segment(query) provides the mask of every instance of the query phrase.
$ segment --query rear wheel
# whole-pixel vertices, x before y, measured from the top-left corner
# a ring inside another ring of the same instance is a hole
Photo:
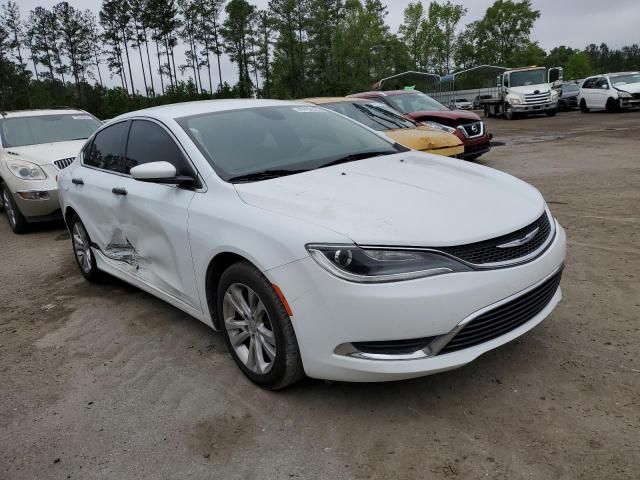
[[[283,388],[294,383],[303,377],[304,373],[297,341],[291,320],[280,298],[273,287],[260,271],[247,262],[239,262],[229,267],[221,277],[217,294],[218,302],[217,311],[227,346],[236,364],[249,379],[263,388],[274,390]]]
[[[582,99],[579,106],[582,113],[589,113],[590,109],[587,106],[585,99]]]
[[[91,248],[91,241],[87,232],[83,224],[77,215],[72,218],[69,225],[74,253],[75,258],[82,274],[88,281],[95,283],[99,283],[104,280],[105,274],[97,268],[95,257]]]
[[[3,183],[1,187],[2,202],[8,222],[13,232],[17,234],[25,233],[28,229],[28,223],[25,217],[23,216],[14,200],[12,195],[7,185]]]

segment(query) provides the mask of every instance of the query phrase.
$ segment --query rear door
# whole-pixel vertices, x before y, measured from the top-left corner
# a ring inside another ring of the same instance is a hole
[[[131,272],[145,282],[182,301],[197,310],[202,311],[199,299],[187,230],[188,208],[197,190],[174,185],[139,181],[129,176],[130,169],[141,164],[158,161],[167,161],[176,167],[177,175],[186,175],[198,178],[197,172],[172,134],[161,124],[151,119],[134,119],[131,123],[121,172],[123,176],[115,177],[111,186],[118,192],[118,228],[114,230],[114,244],[108,253],[114,258],[126,262]]]
[[[92,240],[102,250],[110,243],[114,227],[118,222],[117,214],[118,202],[111,190],[120,164],[124,156],[124,146],[129,125],[129,121],[123,121],[107,127],[97,133],[92,141],[82,150],[81,166],[73,171],[72,182],[70,188],[74,202],[73,207],[78,214]]]

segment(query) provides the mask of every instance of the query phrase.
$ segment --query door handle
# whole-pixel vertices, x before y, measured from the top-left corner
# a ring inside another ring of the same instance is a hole
[[[127,193],[126,189],[118,187],[114,187],[116,188],[112,188],[112,193],[116,195],[127,195]]]
[[[72,181],[73,184],[78,185],[84,185],[83,179],[81,178],[73,178]]]

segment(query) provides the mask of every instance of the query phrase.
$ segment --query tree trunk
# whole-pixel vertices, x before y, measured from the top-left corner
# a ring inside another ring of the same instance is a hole
[[[129,53],[128,50],[128,40],[126,36],[126,31],[125,33],[124,28],[122,32],[123,35],[122,39],[126,56],[129,75],[131,86],[131,91],[132,95],[135,95],[135,89],[133,80]]]
[[[153,74],[152,67],[150,59],[149,48],[147,36],[146,29],[144,26],[142,30],[143,31],[143,35],[144,37],[147,60],[151,86],[152,91],[152,95],[155,97],[156,94],[155,89]]]
[[[158,62],[159,70],[159,74],[161,86],[161,90],[163,97],[165,93],[163,76],[162,72],[161,53],[160,55],[159,45],[157,40],[155,40],[155,44],[157,53]]]

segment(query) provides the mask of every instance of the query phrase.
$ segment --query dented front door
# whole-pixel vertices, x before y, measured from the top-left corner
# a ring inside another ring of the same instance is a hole
[[[123,263],[128,271],[145,282],[181,300],[197,310],[201,311],[187,231],[188,208],[195,192],[169,185],[141,182],[129,177],[119,177],[114,188],[121,189],[118,199],[117,211],[118,221],[114,226],[109,244],[104,248],[104,254],[112,259]]]
[[[188,175],[193,177],[197,175],[178,143],[168,129],[155,121],[140,119],[133,119],[127,137],[124,159],[120,167],[122,175],[112,177],[112,192],[117,198],[117,221],[114,225],[109,243],[102,251],[113,260],[119,261],[130,273],[150,285],[202,312],[199,299],[187,230],[188,210],[196,190],[168,184],[146,182],[133,179],[129,174],[132,167],[150,162],[165,161],[175,166],[178,175]]]

